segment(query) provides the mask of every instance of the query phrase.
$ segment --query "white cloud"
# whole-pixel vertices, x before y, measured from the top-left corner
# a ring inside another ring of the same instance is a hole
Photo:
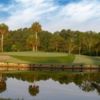
[[[15,0],[16,4],[15,5],[11,5],[6,8],[4,6],[2,9],[2,11],[4,11],[3,9],[5,9],[8,13],[9,11],[10,16],[6,19],[1,21],[2,22],[4,22],[9,25],[11,29],[17,29],[15,28],[25,27],[31,25],[33,21],[41,21],[41,17],[44,13],[45,14],[49,13],[57,9],[58,8],[54,6],[50,1],[48,2],[45,1],[47,0]]]
[[[49,30],[55,30],[53,31],[60,30],[63,28],[68,29],[70,28],[71,29],[85,31],[91,30],[96,31],[100,31],[100,27],[99,29],[100,23],[99,24],[100,20],[100,2],[97,0],[91,1],[93,0],[84,0],[78,3],[71,3],[62,7],[61,9],[60,7],[59,13],[52,19],[51,20],[48,24],[49,25],[44,26]]]
[[[71,3],[61,6],[54,3],[54,0],[15,0],[16,4],[12,4],[5,7],[2,5],[0,5],[0,11],[2,11],[9,12],[10,16],[9,16],[5,19],[4,20],[0,20],[0,22],[4,22],[9,25],[10,29],[16,29],[22,27],[28,27],[35,21],[40,21],[45,29],[49,30],[50,31],[54,31],[59,30],[64,28],[68,29],[69,28],[77,30],[88,31],[86,30],[100,31],[100,27],[99,29],[100,23],[100,2],[97,0],[83,0],[77,3]]]

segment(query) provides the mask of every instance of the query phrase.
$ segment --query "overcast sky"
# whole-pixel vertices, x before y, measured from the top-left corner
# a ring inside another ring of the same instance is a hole
[[[29,27],[30,27],[33,22],[38,21],[41,23],[44,29],[52,32],[55,31],[63,29],[68,29],[84,31],[91,31],[89,30],[96,31],[100,31],[100,0],[0,0],[0,23],[6,23],[9,27],[11,30],[20,28]]]

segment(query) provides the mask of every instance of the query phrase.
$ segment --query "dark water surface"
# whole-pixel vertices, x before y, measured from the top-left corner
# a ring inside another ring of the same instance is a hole
[[[0,74],[0,100],[100,100],[100,73],[73,73],[61,72],[39,71],[36,71],[32,72],[26,72],[2,74]]]

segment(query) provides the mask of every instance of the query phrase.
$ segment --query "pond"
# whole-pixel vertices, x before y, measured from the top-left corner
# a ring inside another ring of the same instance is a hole
[[[29,71],[27,72],[20,72],[0,74],[0,100],[100,100],[100,73],[82,73],[77,72],[73,73],[69,72],[62,71],[64,72],[50,71]]]

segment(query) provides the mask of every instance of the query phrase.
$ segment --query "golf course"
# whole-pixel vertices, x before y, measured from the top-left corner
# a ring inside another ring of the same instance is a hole
[[[69,55],[66,53],[58,53],[54,52],[56,53],[44,52],[32,52],[26,51],[28,52],[8,52],[0,53],[0,62],[6,62],[15,63],[19,63],[34,64],[87,64],[96,65],[100,65],[100,57],[93,56],[77,55],[73,54]]]

